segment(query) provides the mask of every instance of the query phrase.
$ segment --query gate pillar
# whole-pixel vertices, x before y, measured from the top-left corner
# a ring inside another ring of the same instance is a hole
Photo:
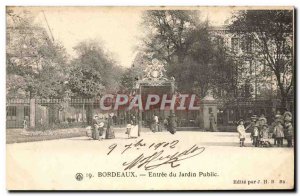
[[[208,93],[203,99],[201,102],[200,107],[200,128],[207,130],[216,131],[217,129],[217,100],[214,99],[211,91],[208,91]],[[213,125],[211,125],[211,123],[216,123]]]
[[[33,128],[35,127],[35,121],[36,109],[36,105],[35,101],[37,100],[33,99],[30,99],[30,127]]]

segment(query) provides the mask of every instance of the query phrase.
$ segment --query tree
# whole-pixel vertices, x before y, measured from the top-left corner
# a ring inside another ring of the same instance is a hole
[[[214,35],[209,31],[209,26],[204,27],[198,27],[191,36],[193,36],[194,43],[192,45],[185,61],[185,66],[189,66],[182,73],[188,74],[184,77],[183,77],[181,82],[185,84],[187,89],[191,87],[197,88],[200,90],[199,94],[201,97],[205,96],[208,90],[210,89],[214,91],[214,96],[219,98],[226,99],[225,94],[222,92],[227,92],[226,96],[231,96],[236,84],[234,83],[236,75],[234,68],[235,67],[235,63],[232,58],[228,55],[228,51],[221,38]],[[183,71],[178,70],[180,75]]]
[[[121,86],[122,90],[126,92],[130,92],[135,88],[136,82],[139,78],[143,77],[144,71],[149,64],[151,64],[151,62],[149,58],[145,52],[139,51],[136,55],[130,68],[127,68],[124,72],[121,79]]]
[[[50,38],[45,29],[38,24],[34,23],[35,15],[25,10],[21,10],[7,9],[7,74],[8,78],[7,85],[7,97],[12,98],[29,97],[58,98],[63,95],[62,83],[64,82],[66,78],[64,72],[67,62],[67,55],[65,50],[60,43],[54,41]],[[17,78],[17,80],[13,80],[12,78]]]
[[[68,87],[70,88],[73,97],[90,98],[100,97],[106,93],[116,93],[119,88],[121,76],[123,71],[109,55],[108,53],[104,52],[103,46],[100,42],[93,40],[88,40],[79,43],[74,49],[77,54],[77,58],[72,60],[68,78]],[[87,104],[86,111],[88,124],[90,124],[92,120],[92,104]]]
[[[261,62],[260,65],[262,66],[266,65],[271,71],[275,77],[277,82],[277,85],[281,95],[281,101],[282,107],[286,108],[287,104],[287,99],[293,91],[294,81],[294,76],[293,69],[294,65],[293,56],[293,10],[248,10],[246,11],[241,11],[234,15],[230,28],[232,32],[241,36],[242,37],[250,37],[255,45],[255,50],[252,51],[252,57]]]
[[[147,33],[144,40],[144,44],[146,48],[146,53],[152,53],[154,57],[167,62],[167,64],[171,64],[175,58],[180,63],[182,63],[188,51],[190,46],[193,42],[192,37],[189,36],[190,34],[199,22],[198,12],[194,11],[168,10],[155,10],[153,11],[145,11],[143,17],[143,24]]]
[[[110,54],[105,53],[102,45],[99,41],[92,40],[80,42],[77,46],[73,47],[77,54],[77,58],[72,60],[71,65],[69,72],[69,77],[68,84],[74,96],[90,98],[102,95],[109,92],[113,93],[118,91],[121,77],[123,70],[117,64],[109,55]]]
[[[221,89],[231,91],[234,84],[232,81],[233,77],[233,64],[231,59],[227,54],[223,43],[214,41],[213,36],[209,30],[209,21],[203,22],[199,19],[200,15],[198,11],[166,10],[160,10],[158,11],[146,11],[143,18],[143,23],[145,27],[146,33],[144,41],[144,51],[152,58],[157,58],[166,64],[167,75],[176,79],[179,92],[186,92],[197,93],[202,97],[206,95],[207,90],[212,89],[218,90]]]

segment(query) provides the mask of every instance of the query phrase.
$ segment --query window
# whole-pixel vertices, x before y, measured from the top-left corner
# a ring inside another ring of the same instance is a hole
[[[252,38],[250,37],[245,37],[244,39],[243,37],[242,44],[241,43],[243,52],[247,53],[248,54],[252,53],[252,46],[253,48],[252,44],[253,46]]]
[[[30,107],[28,106],[24,106],[24,116],[28,116],[29,118],[30,114]]]
[[[232,52],[238,52],[238,46],[239,48],[238,43],[238,38],[232,38],[231,41],[231,46]]]
[[[224,38],[220,37],[218,37],[216,38],[216,42],[219,46],[223,46],[224,44]]]
[[[252,39],[251,38],[247,38],[246,40],[246,44],[245,49],[246,53],[251,53],[252,51]]]
[[[242,73],[245,73],[246,76],[251,76],[254,71],[253,69],[252,62],[251,60],[245,60],[244,67],[245,71]]]
[[[7,114],[8,115],[6,115],[8,120],[14,120],[16,117],[16,106],[7,106],[7,112],[6,110]]]

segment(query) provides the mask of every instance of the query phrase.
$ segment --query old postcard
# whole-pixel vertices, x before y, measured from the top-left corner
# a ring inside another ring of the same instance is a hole
[[[21,7],[7,6],[6,11],[6,174],[7,190],[140,190],[144,191],[155,190],[293,190],[295,186],[295,144],[294,133],[295,100],[294,7]]]

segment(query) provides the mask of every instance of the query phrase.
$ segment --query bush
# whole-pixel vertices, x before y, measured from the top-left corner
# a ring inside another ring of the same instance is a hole
[[[74,128],[77,127],[77,128],[81,127],[85,127],[86,125],[86,123],[78,122],[73,122],[71,123],[67,122],[63,122],[61,123],[45,124],[41,125],[37,125],[33,128],[29,128],[26,130],[31,131],[48,131],[60,129]]]

